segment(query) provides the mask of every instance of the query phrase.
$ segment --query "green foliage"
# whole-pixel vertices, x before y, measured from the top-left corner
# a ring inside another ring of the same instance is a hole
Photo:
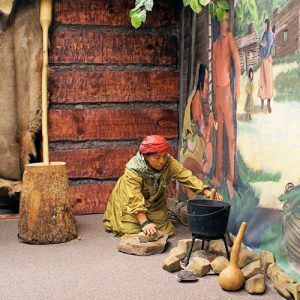
[[[129,16],[131,19],[131,23],[133,27],[137,29],[138,28],[144,23],[146,22],[146,19],[147,11],[152,11],[153,4],[153,0],[136,0],[134,8],[130,10],[129,15]]]
[[[257,29],[259,21],[258,16],[258,12],[255,0],[239,0],[236,7],[235,20],[235,34],[238,35],[244,34],[248,32],[248,27],[250,23],[254,23]]]
[[[245,184],[249,182],[259,182],[272,181],[276,182],[280,180],[281,176],[281,174],[280,173],[272,174],[266,173],[262,171],[254,171],[248,168],[245,163],[240,153],[238,151],[238,168],[240,177],[243,183]]]
[[[223,20],[226,14],[226,12],[229,8],[228,0],[216,0],[212,2],[212,0],[182,0],[184,7],[190,6],[192,10],[196,13],[200,13],[204,7],[209,6],[209,11],[212,16],[216,16],[219,22]],[[131,19],[131,23],[134,28],[138,28],[146,21],[146,17],[147,11],[152,11],[153,4],[153,0],[136,0],[134,8],[130,10],[129,16]]]
[[[276,91],[276,95],[274,99],[274,100],[279,101],[300,101],[300,89],[299,85],[300,79],[300,69],[298,66],[298,68],[290,70],[286,72],[282,72],[277,75],[274,84]]]

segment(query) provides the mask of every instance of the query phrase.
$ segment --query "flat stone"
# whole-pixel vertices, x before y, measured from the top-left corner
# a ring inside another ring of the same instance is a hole
[[[124,239],[122,238],[118,246],[118,251],[125,253],[134,255],[145,256],[162,253],[164,251],[168,237],[167,235],[162,236],[159,240],[151,242],[145,242],[141,243],[139,240],[138,236],[134,236],[129,238]]]
[[[258,274],[252,277],[247,280],[246,281],[244,286],[246,291],[251,294],[261,294],[265,292],[266,288],[265,280],[264,275],[260,274]]]
[[[189,249],[191,245],[192,239],[180,239],[182,240],[178,240],[178,242],[177,246],[187,253],[188,253]],[[199,250],[200,246],[202,242],[202,240],[196,239],[193,246],[192,252]]]
[[[225,242],[221,239],[217,239],[219,240],[211,240],[209,244],[209,250],[217,253],[220,255],[227,255],[224,243]],[[228,247],[229,251],[230,253],[230,247]]]
[[[260,260],[256,260],[256,261],[250,263],[243,268],[241,270],[245,278],[245,279],[249,279],[249,278],[259,274],[262,274],[263,272],[261,267],[261,263]]]
[[[267,270],[267,274],[270,280],[275,284],[278,282],[294,283],[294,280],[285,272],[275,263],[271,264],[270,264]]]
[[[223,270],[229,265],[229,263],[228,259],[223,256],[217,256],[211,263],[211,267],[214,272],[218,274]]]
[[[179,258],[172,256],[170,256],[166,258],[163,264],[163,269],[169,272],[175,272],[181,270],[181,266],[180,259],[177,259]]]
[[[198,257],[194,257],[189,263],[185,270],[187,270],[195,272],[197,275],[197,277],[201,277],[205,275],[210,269],[210,262],[207,260],[203,258]]]
[[[293,295],[294,299],[295,300],[300,300],[300,283],[296,283],[294,284],[293,284],[288,287],[288,291]]]
[[[244,248],[240,250],[239,258],[238,263],[238,264],[240,268],[243,268],[248,264],[259,259],[259,256],[252,250],[246,249],[248,248]]]
[[[163,237],[163,233],[159,231],[155,231],[157,232],[151,235],[148,235],[143,232],[141,232],[137,235],[139,239],[140,243],[144,243],[157,241],[158,240],[162,237]]]
[[[174,256],[178,258],[179,260],[183,260],[181,259],[185,258],[186,254],[186,252],[180,248],[179,247],[175,247],[171,249],[169,253],[169,256]]]
[[[259,255],[260,261],[261,261],[262,269],[266,274],[266,272],[267,270],[269,265],[275,263],[275,261],[273,253],[269,251],[261,251]]]
[[[274,287],[280,295],[286,298],[287,299],[292,299],[293,297],[289,291],[289,287],[290,288],[292,284],[287,282],[283,282],[277,281],[274,285]]]

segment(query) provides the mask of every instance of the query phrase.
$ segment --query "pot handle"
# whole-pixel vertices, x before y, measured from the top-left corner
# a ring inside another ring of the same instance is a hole
[[[199,215],[197,214],[198,215],[194,214],[189,214],[190,216],[201,217],[206,217],[219,214],[219,213],[224,212],[222,211],[228,208],[228,206],[225,206],[223,207],[219,210],[211,213]]]

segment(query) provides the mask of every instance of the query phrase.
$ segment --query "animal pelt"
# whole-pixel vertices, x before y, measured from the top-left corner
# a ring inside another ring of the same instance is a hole
[[[13,181],[21,181],[25,164],[29,163],[29,159],[30,155],[36,156],[36,151],[34,143],[35,134],[40,130],[41,124],[41,85],[42,63],[42,32],[39,20],[39,1],[20,0],[15,2],[13,8],[13,16],[4,16],[7,23],[2,23],[2,32],[0,32],[0,72],[1,76],[0,85],[0,105],[1,109],[0,128],[0,179],[4,179],[9,185],[13,185]],[[0,188],[4,188],[1,184]]]

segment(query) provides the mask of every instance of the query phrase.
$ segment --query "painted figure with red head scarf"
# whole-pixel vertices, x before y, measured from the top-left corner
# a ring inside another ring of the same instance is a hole
[[[167,235],[172,236],[176,234],[175,226],[167,219],[167,203],[164,194],[165,189],[173,178],[195,191],[209,197],[211,192],[209,187],[205,185],[201,180],[191,174],[193,173],[185,167],[169,154],[169,145],[163,136],[157,135],[151,135],[144,138],[136,155],[130,159],[126,166],[124,174],[118,180],[109,198],[103,221],[106,230],[121,236],[128,236],[137,234],[142,231],[147,234],[153,234],[158,230]],[[222,196],[218,193],[215,198],[222,201]]]

